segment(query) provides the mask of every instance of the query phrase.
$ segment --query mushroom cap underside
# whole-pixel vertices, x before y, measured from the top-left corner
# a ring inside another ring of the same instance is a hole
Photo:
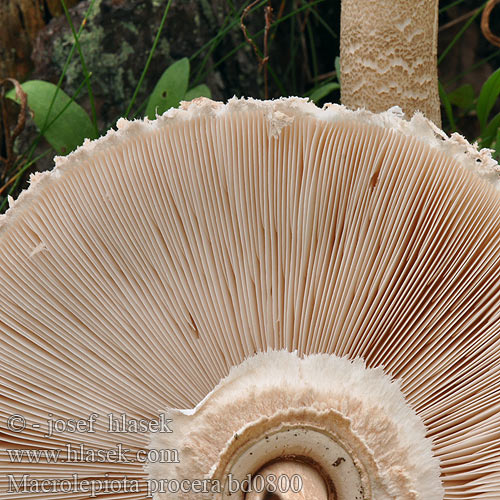
[[[89,411],[152,419],[162,407],[194,407],[231,369],[253,353],[270,349],[297,350],[300,355],[320,352],[364,359],[368,367],[380,366],[401,383],[401,391],[427,427],[435,456],[440,459],[445,498],[484,498],[500,489],[498,391],[500,200],[496,188],[499,170],[491,158],[456,136],[449,140],[419,115],[408,122],[389,112],[379,115],[332,106],[321,110],[299,98],[267,102],[233,100],[224,105],[201,99],[150,122],[120,122],[118,130],[58,161],[54,172],[34,175],[31,186],[2,218],[0,230],[0,379],[2,388],[0,421],[20,412],[32,423],[45,424],[48,413],[67,418],[88,418]],[[143,463],[47,465],[42,476],[78,473],[81,478],[128,475],[146,483]],[[20,434],[3,429],[2,447],[57,448],[79,436],[66,434],[43,438],[43,430],[30,427]],[[85,436],[87,446],[114,449],[121,437],[104,432],[104,422],[95,434]],[[128,447],[133,450],[148,446],[147,435],[128,435]],[[1,470],[20,472],[2,448],[0,458]],[[0,498],[9,498],[6,477],[0,477]],[[36,465],[23,463],[23,470],[40,472]]]

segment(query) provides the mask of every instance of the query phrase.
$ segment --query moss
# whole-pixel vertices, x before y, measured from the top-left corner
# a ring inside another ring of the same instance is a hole
[[[83,31],[79,39],[80,45],[84,56],[87,67],[92,67],[94,70],[93,62],[101,51],[102,41],[104,34],[102,28],[97,27],[90,31]],[[53,60],[62,73],[69,53],[73,45],[74,41],[72,34],[66,31],[61,38],[54,40],[53,51]],[[83,74],[80,59],[76,50],[71,61],[66,69],[64,87],[68,93],[74,93],[83,79]]]
[[[88,17],[88,22],[92,21],[95,18],[100,14],[101,8],[101,4],[103,0],[95,0],[94,4],[90,13]]]
[[[127,67],[126,62],[134,52],[133,48],[127,41],[122,41],[118,47],[114,47],[112,52],[105,52],[104,44],[105,30],[99,26],[95,26],[92,30],[81,32],[80,43],[87,67],[91,69],[93,86],[99,85],[114,89],[112,95],[115,102],[121,100],[127,96],[125,90],[127,86],[124,80],[125,73],[123,68]],[[73,94],[80,85],[84,78],[80,59],[76,52],[66,70],[64,87],[68,93]],[[53,55],[54,62],[62,71],[73,42],[72,34],[65,34],[62,39],[55,40]],[[125,27],[132,32],[131,26]],[[130,73],[127,72],[127,79]]]
[[[129,68],[128,67],[126,74],[127,80],[130,82],[135,82],[135,77],[133,71]]]
[[[198,28],[200,27],[200,17],[198,13],[195,13],[194,17],[193,18],[194,23],[197,29]]]
[[[137,35],[139,34],[139,30],[137,26],[131,22],[122,22],[122,28],[127,30],[131,32],[132,34]]]
[[[106,53],[102,54],[101,64],[105,68],[105,74],[101,75],[108,86],[110,86],[113,90],[113,95],[115,102],[123,101],[124,99],[129,97],[126,91],[127,85],[124,79],[125,73],[124,68],[127,67],[126,62],[130,55],[134,54],[134,50],[131,45],[124,41],[121,45],[119,51],[116,53]]]
[[[168,56],[170,53],[170,44],[169,44],[167,39],[162,37],[158,43],[155,53],[164,56]]]
[[[214,27],[217,25],[215,17],[211,6],[207,0],[200,0],[202,11],[204,15],[207,19],[210,25],[210,26]]]

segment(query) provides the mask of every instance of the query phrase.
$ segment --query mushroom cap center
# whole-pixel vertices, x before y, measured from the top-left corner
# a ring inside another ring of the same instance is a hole
[[[426,437],[424,424],[406,403],[397,383],[393,383],[380,369],[368,369],[361,360],[351,361],[333,356],[317,355],[300,358],[294,353],[280,351],[259,354],[238,366],[193,410],[169,410],[174,432],[152,437],[152,448],[179,449],[180,463],[148,463],[148,472],[152,479],[171,478],[206,478],[215,487],[202,498],[199,493],[189,492],[183,498],[190,500],[387,500],[443,499],[439,463],[432,455],[432,442]],[[155,496],[154,500],[178,500],[179,496],[166,492]]]
[[[255,489],[251,491],[245,496],[245,500],[336,500],[336,495],[329,481],[325,481],[322,473],[313,465],[308,464],[298,460],[291,460],[283,459],[265,466],[257,472],[254,478]],[[266,478],[268,482],[267,487],[261,488],[262,484],[256,483],[265,483]]]
[[[223,498],[242,500],[290,500],[294,499],[323,500],[359,500],[366,497],[360,464],[356,464],[351,455],[337,438],[324,430],[310,425],[287,425],[269,430],[238,450],[229,460],[221,477],[228,477]]]

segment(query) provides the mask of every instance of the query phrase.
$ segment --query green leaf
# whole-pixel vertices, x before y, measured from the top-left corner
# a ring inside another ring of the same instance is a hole
[[[183,100],[188,101],[189,101],[198,97],[204,97],[211,98],[211,92],[207,85],[203,84],[201,84],[187,91],[185,95]]]
[[[340,86],[338,83],[334,83],[330,82],[323,85],[319,87],[313,91],[309,94],[310,99],[316,103],[329,94],[333,91],[340,88]]]
[[[340,86],[341,82],[341,71],[340,62],[340,58],[341,57],[337,56],[334,63],[335,64],[335,68],[337,80]]]
[[[452,131],[456,131],[456,126],[453,114],[452,106],[449,99],[448,95],[442,86],[441,82],[438,82],[439,95],[447,116]]]
[[[44,137],[57,153],[65,155],[72,151],[82,144],[85,138],[96,138],[94,128],[88,115],[83,108],[71,99],[65,92],[49,82],[38,80],[32,80],[21,84],[28,97],[28,105],[30,109],[35,123]],[[14,89],[7,93],[6,97],[18,102]],[[50,107],[53,100],[52,110]],[[57,94],[54,100],[56,90]]]
[[[498,162],[500,159],[500,126],[497,131],[496,140],[495,140],[493,157]]]
[[[488,124],[484,131],[482,132],[481,137],[481,147],[490,147],[492,143],[495,139],[497,135],[500,130],[500,113],[498,113]]]
[[[474,99],[474,91],[472,85],[466,83],[448,94],[448,98],[451,104],[455,105],[463,109],[469,108],[473,105]]]
[[[500,67],[491,75],[483,85],[477,102],[476,109],[479,121],[482,129],[485,127],[490,113],[500,93]]]
[[[149,98],[146,109],[146,114],[150,119],[154,119],[157,114],[161,114],[172,107],[177,107],[179,103],[184,97],[187,91],[190,68],[188,58],[184,58],[170,65],[161,76]]]

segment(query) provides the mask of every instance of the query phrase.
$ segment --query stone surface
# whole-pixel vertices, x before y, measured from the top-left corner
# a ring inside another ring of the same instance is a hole
[[[224,62],[216,64],[245,41],[238,25],[229,31],[212,50],[200,50],[215,37],[227,20],[229,3],[223,0],[173,0],[156,51],[137,98],[133,113],[140,117],[144,116],[144,104],[164,70],[175,61],[200,51],[200,55],[191,62],[190,86],[202,83],[208,84],[214,99],[225,100],[235,95],[244,96],[263,97],[262,75],[258,72],[258,62],[249,46],[244,46]],[[166,3],[164,0],[96,0],[79,40],[88,71],[92,73],[91,81],[95,102],[98,127],[101,133],[115,125],[117,119],[125,113],[144,67],[155,38]],[[41,22],[33,37],[32,64],[27,63],[14,75],[21,80],[25,77],[57,83],[74,42],[73,34],[64,15],[57,16],[57,2],[46,2],[44,14],[54,15],[46,25]],[[78,53],[75,51],[62,83],[62,88],[72,97],[85,79]],[[26,151],[38,133],[32,121],[28,120],[26,128],[16,143],[17,151]],[[74,26],[78,30],[90,5],[90,0],[82,0],[69,10]],[[263,14],[259,12],[248,17],[248,24],[252,33],[262,28]],[[91,108],[86,86],[79,93],[77,100],[90,114]],[[37,162],[36,170],[52,169],[53,160],[50,154]],[[48,146],[42,139],[35,152],[35,156],[44,152]],[[205,69],[199,78],[195,78],[203,61]],[[16,2],[34,2],[39,0],[16,0]],[[32,50],[28,43],[26,51]]]
[[[80,38],[80,42],[88,70],[92,72],[92,89],[95,96],[100,129],[104,129],[114,124],[117,118],[125,112],[141,74],[156,35],[166,2],[155,0],[97,0]],[[227,15],[227,3],[220,0],[172,1],[165,26],[137,100],[139,105],[146,99],[164,70],[176,60],[193,55],[217,34]],[[208,83],[214,98],[223,99],[230,97],[235,93],[258,96],[260,91],[257,75],[257,62],[251,50],[240,50],[236,57],[214,70],[210,70],[204,80],[190,83]],[[63,70],[66,59],[73,43],[73,36],[64,17],[60,17],[52,20],[38,37],[33,53],[33,59],[35,64],[34,77],[55,82]],[[64,90],[72,95],[82,83],[84,76],[78,54],[75,53],[67,69],[63,85]],[[225,38],[207,60],[206,68],[210,68],[214,62],[243,41],[239,31]],[[84,0],[71,10],[75,27],[79,27],[89,6],[89,0]],[[193,60],[192,70],[197,68],[201,62],[201,58]],[[88,96],[78,100],[88,109]],[[138,116],[143,116],[139,109]]]

